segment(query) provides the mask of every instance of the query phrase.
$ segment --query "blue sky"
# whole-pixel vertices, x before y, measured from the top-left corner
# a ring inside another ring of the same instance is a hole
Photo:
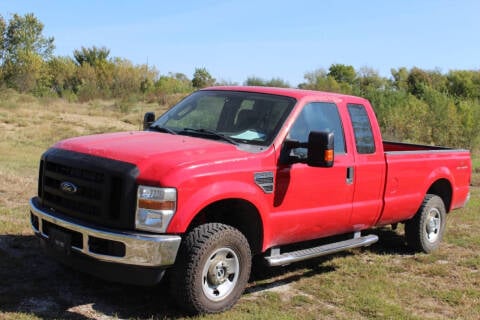
[[[72,1],[26,0],[4,1],[0,5],[0,14],[7,19],[14,13],[33,13],[45,26],[43,35],[55,37],[55,55],[72,56],[73,50],[83,47],[104,46],[110,49],[110,56],[126,58],[136,64],[146,63],[157,68],[161,74],[180,72],[191,78],[196,67],[204,67],[217,79],[240,84],[253,75],[264,79],[280,78],[295,86],[302,82],[304,74],[320,68],[327,69],[333,63],[352,65],[357,69],[367,66],[388,77],[392,68],[416,66],[425,69],[438,69],[444,73],[452,69],[480,70],[480,1],[412,0],[395,1],[381,0],[367,1],[330,0],[306,1],[260,0],[148,1],[144,0],[128,1]]]

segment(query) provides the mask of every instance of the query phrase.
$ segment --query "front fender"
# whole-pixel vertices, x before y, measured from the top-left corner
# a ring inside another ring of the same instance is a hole
[[[195,189],[194,193],[188,194],[188,192],[183,193],[179,190],[177,210],[167,229],[167,233],[184,233],[188,228],[193,219],[207,206],[218,201],[229,199],[240,199],[250,202],[257,210],[262,220],[262,223],[265,227],[265,213],[268,212],[268,200],[273,201],[273,195],[264,193],[258,186],[240,181],[230,181],[226,180],[209,184],[199,189]]]

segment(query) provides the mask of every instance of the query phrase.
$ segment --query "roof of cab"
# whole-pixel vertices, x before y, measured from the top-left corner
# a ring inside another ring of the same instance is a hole
[[[365,101],[366,99],[359,97],[348,95],[328,92],[309,90],[298,89],[288,88],[266,87],[258,86],[215,86],[202,89],[203,90],[237,91],[270,94],[286,96],[294,98],[298,100],[303,98],[312,97],[319,99],[338,100],[344,100],[346,97],[349,100],[361,100]]]

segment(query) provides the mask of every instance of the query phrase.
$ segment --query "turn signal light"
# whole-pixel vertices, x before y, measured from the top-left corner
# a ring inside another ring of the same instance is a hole
[[[160,202],[162,201],[147,199],[139,199],[138,202],[138,206],[139,208],[155,210],[175,210],[176,205],[175,201],[166,201]]]
[[[324,161],[327,162],[332,162],[334,159],[334,150],[330,149],[326,149],[328,150],[325,150],[324,157]]]

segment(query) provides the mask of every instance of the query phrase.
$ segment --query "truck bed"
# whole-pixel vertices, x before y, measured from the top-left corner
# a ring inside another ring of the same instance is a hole
[[[405,143],[387,141],[383,141],[384,152],[406,151],[418,151],[439,150],[453,150],[453,149],[445,147],[426,145],[415,144]]]
[[[468,198],[471,166],[470,154],[468,150],[455,149],[435,146],[390,142],[383,141],[386,166],[386,182],[384,196],[384,208],[383,213],[377,224],[382,225],[408,220],[414,215],[421,204],[425,195],[434,189],[441,190],[448,199],[451,194],[451,201],[445,204],[447,212],[464,206]]]

